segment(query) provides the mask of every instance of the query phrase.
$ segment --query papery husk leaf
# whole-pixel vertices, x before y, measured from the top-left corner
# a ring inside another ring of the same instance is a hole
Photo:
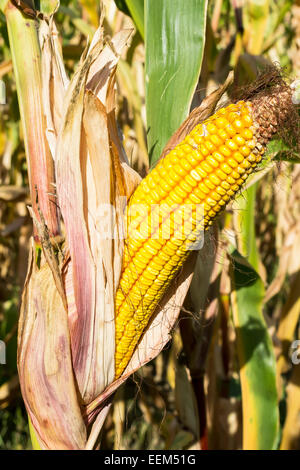
[[[78,383],[79,389],[84,401],[89,401],[97,385],[90,381],[93,357],[96,344],[95,331],[96,303],[96,279],[97,275],[95,261],[91,251],[89,227],[91,215],[96,219],[95,194],[95,186],[87,147],[82,128],[82,120],[84,108],[85,85],[88,71],[92,61],[99,55],[102,45],[98,43],[87,57],[72,80],[64,105],[66,112],[62,129],[58,139],[56,156],[57,164],[57,186],[59,197],[59,202],[66,229],[68,244],[72,263],[73,285],[77,316],[76,321],[70,324],[72,346],[73,364]],[[106,142],[102,151],[105,157],[109,160],[108,138],[106,128]],[[109,180],[110,175],[103,171],[103,177]],[[99,329],[98,321],[96,325]],[[101,149],[101,140],[99,139]]]
[[[180,274],[174,281],[154,313],[153,318],[134,353],[127,367],[124,372],[125,375],[135,370],[140,366],[145,364],[157,356],[171,338],[171,332],[175,324],[185,297],[190,285],[193,275],[195,263],[197,257],[197,253],[192,253],[188,261],[184,266]]]
[[[60,207],[66,228],[68,244],[71,258],[66,272],[70,324],[74,370],[78,381],[78,386],[84,402],[88,403],[101,393],[114,379],[114,296],[120,276],[123,247],[123,214],[130,185],[136,187],[139,177],[133,177],[133,170],[130,170],[131,177],[129,187],[126,181],[124,169],[126,165],[114,122],[114,105],[113,94],[115,65],[111,67],[112,62],[116,63],[115,51],[106,48],[102,51],[101,41],[90,48],[71,83],[64,105],[66,112],[57,145],[57,184]],[[96,73],[97,81],[101,84],[102,102],[92,91],[85,91],[87,77],[91,75],[91,65]],[[117,35],[122,45],[126,43],[128,32],[126,31]],[[107,207],[109,215],[103,223],[103,211]],[[95,64],[103,68],[95,71]],[[73,282],[68,281],[71,271]],[[106,99],[109,110],[109,116],[106,107]],[[101,39],[101,29],[97,36]],[[108,230],[104,235],[104,229]]]
[[[81,139],[85,81],[92,58],[90,55],[83,63],[74,75],[64,102],[65,115],[63,119],[63,125],[57,140],[56,157],[56,177],[60,208],[64,220],[69,249],[71,257],[74,261],[73,268],[73,282],[77,311],[77,321],[70,325],[72,348],[73,364],[80,392],[84,396],[86,392],[92,357],[91,351],[93,330],[92,328],[95,305],[95,269],[90,249],[88,232],[85,219],[87,212],[86,201],[83,191],[81,160],[86,161],[88,151],[84,147]]]
[[[30,254],[28,273],[23,293],[18,336],[18,368],[21,388],[26,407],[42,449],[84,449],[86,438],[86,430],[78,400],[76,384],[73,372],[67,314],[50,269],[46,262],[39,270],[34,260],[34,248],[32,243]]]
[[[110,410],[112,403],[112,398],[109,402],[105,403],[101,410],[97,416],[94,423],[93,424],[87,443],[85,447],[85,450],[93,450],[94,447],[98,438],[103,425],[108,413]]]
[[[86,412],[90,423],[102,408],[106,405],[112,395],[116,390],[131,374],[157,356],[171,338],[170,333],[176,322],[180,309],[189,287],[192,279],[196,253],[192,253],[182,270],[178,275],[168,290],[163,301],[155,313],[150,327],[144,335],[138,347],[135,351],[127,367],[120,378],[116,380],[109,386],[91,403],[87,406]]]
[[[114,162],[114,167],[117,184],[116,186],[119,194],[125,196],[128,200],[142,179],[138,173],[134,169],[130,167],[125,151],[120,138],[120,133],[118,130],[115,115],[115,75],[116,67],[110,77],[107,89],[106,102],[106,108],[108,116],[108,123],[110,139],[112,144],[112,150]]]
[[[99,394],[114,378],[114,343],[113,339],[115,334],[114,315],[114,298],[119,279],[119,274],[115,280],[113,267],[114,261],[114,252],[119,252],[118,246],[122,233],[120,235],[113,204],[114,186],[112,163],[110,156],[109,138],[106,112],[105,108],[99,99],[89,91],[85,97],[84,126],[85,137],[88,152],[87,171],[87,182],[89,186],[85,188],[89,200],[87,217],[90,246],[94,264],[96,268],[95,290],[96,294],[95,314],[92,328],[94,329],[94,342],[92,350],[92,366],[90,375],[89,400]],[[93,181],[95,193],[91,192]],[[91,377],[94,384],[92,388]]]
[[[104,105],[106,104],[107,90],[109,83],[109,79],[120,57],[122,51],[127,44],[130,37],[133,33],[135,29],[124,29],[116,34],[111,40],[111,42],[105,46],[102,53],[92,65],[90,68],[87,81],[87,88],[94,92]],[[100,27],[96,32],[90,47],[90,50],[101,36]]]
[[[51,242],[48,229],[45,224],[44,218],[39,208],[38,208],[42,222],[37,219],[32,208],[28,207],[29,212],[33,219],[39,238],[44,256],[49,268],[50,268],[57,290],[61,298],[66,311],[67,313],[67,302],[62,279],[61,271],[58,260]]]
[[[65,95],[69,84],[69,80],[66,74],[63,62],[61,47],[58,38],[58,33],[53,18],[52,17],[49,23],[43,19],[40,23],[39,34],[39,39],[41,47],[42,71],[42,90],[43,106],[46,123],[46,135],[53,159],[55,157],[57,137],[63,114],[63,104]]]

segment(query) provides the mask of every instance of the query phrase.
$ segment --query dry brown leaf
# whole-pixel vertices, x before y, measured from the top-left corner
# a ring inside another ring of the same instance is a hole
[[[12,61],[10,60],[6,60],[8,61],[3,61],[0,65],[0,78],[1,78],[12,70]]]
[[[19,392],[19,380],[18,375],[14,375],[7,381],[3,383],[0,387],[0,409],[3,409],[10,405],[14,400],[16,396]]]
[[[22,393],[31,421],[34,426],[41,446],[45,449],[83,449],[86,441],[86,430],[78,400],[76,383],[74,377],[73,372],[67,315],[50,270],[46,263],[39,271],[34,260],[34,249],[32,245],[28,273],[22,299],[22,306],[20,317],[18,340],[18,369]]]
[[[106,104],[107,89],[109,85],[109,79],[120,57],[121,52],[127,44],[130,37],[133,33],[135,29],[129,29],[127,30],[123,30],[118,33],[112,38],[111,42],[112,48],[109,44],[105,46],[102,53],[92,65],[90,68],[87,80],[87,88],[95,93],[103,104]],[[102,40],[101,27],[96,32],[90,47],[90,52],[96,43]]]
[[[24,200],[29,194],[28,189],[26,188],[10,185],[1,185],[0,188],[0,200],[7,202],[10,202],[20,200]]]
[[[294,365],[290,380],[287,386],[287,413],[282,433],[282,438],[280,448],[282,450],[299,450],[300,438],[300,373],[300,369],[299,365]]]
[[[118,283],[121,269],[123,246],[123,213],[126,203],[126,197],[136,186],[140,179],[133,170],[128,171],[116,130],[114,111],[114,74],[116,62],[115,51],[104,48],[100,40],[90,47],[88,54],[79,67],[70,85],[64,104],[66,111],[62,128],[57,142],[57,186],[60,206],[66,229],[70,260],[65,275],[69,299],[68,303],[74,368],[83,402],[87,404],[102,392],[114,380],[114,296]],[[118,41],[115,45],[118,49],[125,44],[129,33],[125,31],[118,34]],[[88,75],[92,77],[86,93],[85,88]],[[102,101],[95,94],[97,88]],[[95,65],[103,68],[95,71]],[[96,77],[91,72],[92,66]]]
[[[43,106],[46,123],[46,134],[53,159],[55,158],[56,142],[59,129],[61,124],[63,112],[63,103],[67,88],[69,84],[69,80],[66,74],[63,63],[61,47],[59,43],[57,30],[52,16],[49,23],[43,19],[40,23],[39,34],[39,39],[41,47],[42,75],[43,99]]]

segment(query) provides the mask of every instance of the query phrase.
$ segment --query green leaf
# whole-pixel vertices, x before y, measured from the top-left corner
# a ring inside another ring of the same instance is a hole
[[[42,450],[40,446],[39,442],[37,438],[36,433],[29,417],[28,415],[28,418],[29,430],[32,444],[33,450]]]
[[[138,30],[144,40],[144,0],[115,0],[115,2],[118,8],[124,13],[129,16],[131,16],[136,25]]]
[[[143,39],[144,39],[144,0],[126,0],[126,3],[133,19]]]
[[[199,78],[204,50],[206,22],[207,0],[189,0],[188,2],[180,0],[145,0],[145,35],[146,55],[145,62],[146,84],[146,103],[148,148],[151,165],[157,161],[166,143],[188,115],[192,98]]]
[[[264,160],[266,159],[265,157],[269,157],[276,161],[286,161],[292,163],[300,163],[299,153],[295,151],[285,143],[282,139],[278,138],[273,138],[267,146],[264,157]]]
[[[283,140],[278,138],[279,139],[273,138],[268,144],[265,153],[264,157],[271,155],[274,156],[281,152],[287,151],[290,149],[289,148]]]
[[[240,376],[242,392],[243,424],[243,449],[275,449],[278,441],[278,427],[279,419],[277,401],[276,378],[276,366],[272,344],[263,315],[263,301],[265,292],[263,283],[257,272],[259,268],[259,254],[256,246],[255,227],[255,207],[256,185],[254,185],[237,200],[238,206],[235,215],[238,219],[237,233],[240,252],[233,247],[230,254],[231,260],[232,294],[231,299],[233,318],[237,336],[237,351],[240,369]]]
[[[46,15],[50,16],[54,14],[57,10],[59,8],[59,4],[60,4],[59,0],[40,0],[39,10]]]
[[[193,435],[193,434],[188,431],[182,430],[180,430],[176,435],[171,445],[170,450],[183,450],[193,443],[195,439]]]
[[[92,38],[96,30],[96,28],[81,18],[80,17],[79,15],[69,8],[64,6],[60,6],[60,11],[64,13],[65,15],[70,17],[72,22],[75,26],[81,33],[87,37]]]
[[[249,0],[247,3],[247,18],[249,22],[248,27],[249,34],[248,45],[248,51],[250,54],[259,55],[262,53],[266,31],[266,26],[270,11],[270,4],[269,0]]]
[[[0,0],[0,10],[3,12],[5,12],[5,10],[9,0]]]
[[[194,437],[195,440],[199,440],[199,429],[200,429],[198,413],[197,403],[194,391],[190,380],[188,376],[186,368],[182,363],[178,362],[176,366],[176,374],[175,399],[176,407],[181,422],[186,430],[190,431]]]
[[[114,0],[116,5],[120,11],[121,11],[126,14],[126,15],[131,16],[128,8],[126,2],[126,0]]]

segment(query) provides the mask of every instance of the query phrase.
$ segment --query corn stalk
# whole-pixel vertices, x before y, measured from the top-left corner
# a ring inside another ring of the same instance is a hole
[[[54,163],[50,153],[49,146],[46,138],[45,131],[42,97],[41,56],[35,19],[24,14],[10,2],[3,2],[1,7],[6,16],[17,89],[21,118],[23,129],[26,153],[30,188],[34,213],[39,220],[38,205],[44,217],[49,230],[50,236],[56,236],[60,233],[55,194],[55,186]]]

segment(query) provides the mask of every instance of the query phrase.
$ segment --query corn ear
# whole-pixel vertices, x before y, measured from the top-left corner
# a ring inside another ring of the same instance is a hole
[[[186,260],[194,243],[198,241],[202,232],[208,229],[216,217],[239,190],[248,176],[262,159],[266,144],[286,114],[291,101],[290,93],[285,90],[281,94],[281,114],[276,111],[276,96],[268,97],[260,97],[251,101],[240,101],[219,110],[211,117],[195,127],[187,137],[164,157],[141,183],[131,198],[127,208],[127,237],[124,250],[123,268],[119,286],[116,296],[116,337],[115,370],[116,377],[120,376],[126,366],[154,311],[174,277]],[[203,207],[203,217],[197,215],[197,206]]]

